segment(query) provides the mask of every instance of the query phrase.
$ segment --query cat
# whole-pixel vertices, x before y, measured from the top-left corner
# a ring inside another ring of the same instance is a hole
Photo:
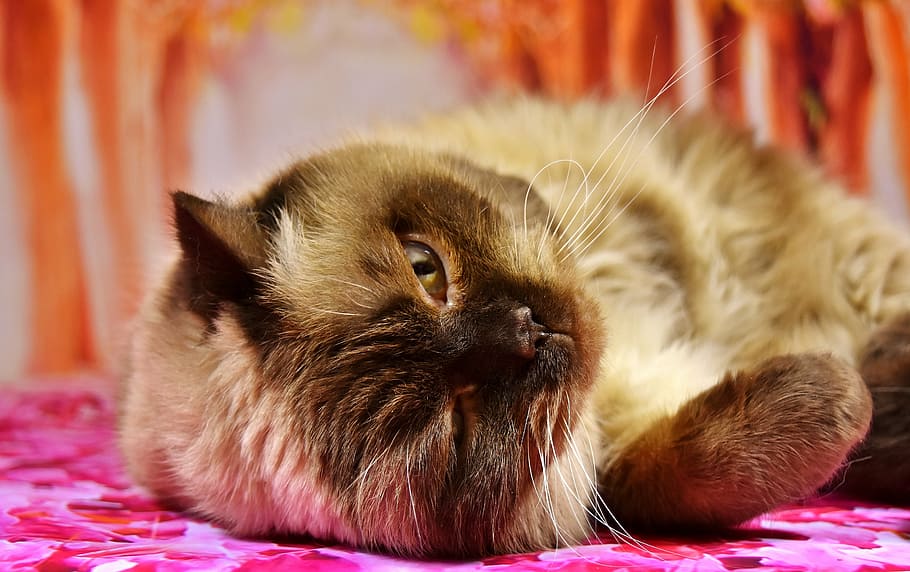
[[[908,398],[910,380],[910,235],[844,192],[801,157],[754,143],[751,135],[703,114],[677,114],[624,101],[560,103],[530,98],[497,100],[374,133],[300,160],[239,201],[205,200],[183,192],[172,194],[178,255],[146,299],[134,328],[120,414],[120,443],[133,479],[172,506],[194,512],[244,536],[299,535],[409,556],[471,557],[578,543],[600,528],[689,531],[729,527],[828,487],[866,497],[906,503],[910,489]]]

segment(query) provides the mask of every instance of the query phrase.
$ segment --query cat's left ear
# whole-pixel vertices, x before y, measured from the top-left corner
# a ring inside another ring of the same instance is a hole
[[[519,176],[496,174],[497,179],[490,189],[492,193],[498,195],[501,201],[513,214],[523,216],[527,211],[527,216],[536,220],[545,220],[548,215],[548,206],[529,182]]]
[[[189,255],[211,249],[226,250],[249,270],[260,266],[265,262],[267,241],[265,229],[259,223],[258,211],[239,205],[238,206],[209,201],[177,190],[173,195],[176,227],[179,241],[185,253]]]
[[[172,196],[174,207],[174,220],[184,262],[191,273],[187,278],[196,291],[215,298],[236,301],[249,296],[254,280],[254,271],[265,264],[267,256],[268,237],[265,228],[259,222],[258,211],[243,205],[233,205],[210,201],[182,192],[175,192]]]
[[[448,158],[457,170],[473,179],[482,192],[486,193],[517,220],[521,220],[527,210],[528,219],[546,220],[548,213],[548,207],[546,203],[532,186],[530,182],[518,176],[499,173],[491,169],[480,167],[469,161],[460,157],[450,155]]]

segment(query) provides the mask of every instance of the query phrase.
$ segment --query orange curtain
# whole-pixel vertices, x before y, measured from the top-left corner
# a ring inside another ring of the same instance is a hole
[[[33,371],[54,371],[69,370],[94,363],[97,358],[88,330],[86,287],[76,216],[76,206],[65,162],[61,138],[61,63],[68,20],[73,17],[72,4],[65,0],[5,0],[0,5],[0,22],[3,26],[2,39],[2,85],[13,164],[17,171],[14,175],[19,182],[18,193],[26,221],[26,239],[31,261],[31,289],[30,308],[32,351],[30,366]]]
[[[858,194],[868,191],[867,149],[871,101],[874,90],[888,91],[888,110],[881,111],[893,118],[906,194],[910,198],[910,79],[910,5],[903,0],[838,1],[834,0],[645,0],[630,2],[615,0],[503,0],[481,3],[464,0],[439,0],[432,4],[456,42],[460,42],[491,85],[538,91],[562,98],[632,92],[651,98],[681,69],[685,54],[679,53],[680,35],[700,35],[702,62],[706,100],[733,121],[748,125],[761,116],[768,124],[761,126],[777,144],[817,154],[830,169]],[[682,103],[679,82],[662,95],[670,104]],[[764,86],[762,93],[747,93],[747,85],[753,80]],[[398,1],[406,10],[418,9],[415,0]],[[759,98],[761,109],[751,108]]]
[[[170,185],[185,183],[188,166],[187,134],[188,116],[204,60],[204,42],[194,27],[199,11],[193,3],[116,0],[0,0],[0,56],[2,63],[2,103],[8,127],[16,191],[27,221],[26,245],[30,252],[29,372],[54,373],[110,366],[119,350],[126,322],[138,303],[140,277],[147,262],[142,237],[164,231],[163,196],[151,197],[141,181],[150,179],[162,182],[158,196]],[[63,106],[65,66],[76,66],[81,72],[79,79],[85,93],[94,140],[80,143],[93,145],[101,205],[81,205],[88,209],[98,206],[104,228],[88,230],[105,234],[109,253],[104,262],[109,271],[95,288],[100,291],[90,298],[84,234],[80,234],[77,197],[64,154]],[[159,170],[156,176],[148,177],[148,170]],[[149,212],[148,204],[160,206]]]
[[[31,373],[50,373],[111,366],[122,346],[126,321],[137,306],[140,286],[157,237],[167,232],[165,189],[185,187],[194,166],[188,130],[203,83],[219,70],[210,37],[211,22],[229,18],[246,23],[252,14],[278,0],[242,0],[215,4],[177,0],[0,0],[0,96],[15,195],[24,222],[30,291],[27,302]],[[484,86],[537,91],[564,99],[632,92],[677,106],[697,97],[737,123],[756,127],[770,140],[817,156],[856,193],[873,192],[872,125],[884,126],[897,180],[910,203],[910,4],[904,0],[492,0],[362,0],[386,6],[393,17],[421,14],[411,22],[434,20],[453,52],[464,58]],[[64,103],[73,77],[79,83],[90,124],[92,159],[96,176],[90,193],[80,188],[66,152]],[[85,244],[86,231],[103,235],[99,248]],[[675,82],[685,61],[697,64],[684,81]]]

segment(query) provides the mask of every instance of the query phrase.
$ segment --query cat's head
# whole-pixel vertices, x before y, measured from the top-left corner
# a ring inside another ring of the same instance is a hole
[[[334,150],[293,165],[252,198],[237,204],[210,202],[180,193],[174,195],[177,229],[184,256],[174,286],[182,303],[204,323],[212,341],[226,320],[236,325],[256,357],[257,375],[240,382],[251,407],[269,395],[283,405],[256,419],[257,438],[240,426],[240,437],[274,453],[250,458],[259,482],[282,481],[286,515],[256,515],[255,527],[210,507],[206,510],[242,532],[303,532],[293,523],[294,503],[311,502],[292,489],[305,489],[333,514],[314,519],[335,524],[307,527],[307,532],[404,554],[470,555],[541,547],[578,539],[589,531],[585,506],[593,489],[595,444],[586,402],[603,346],[596,308],[581,290],[572,261],[559,252],[561,244],[546,206],[525,181],[478,167],[462,159],[389,145],[361,144]]]

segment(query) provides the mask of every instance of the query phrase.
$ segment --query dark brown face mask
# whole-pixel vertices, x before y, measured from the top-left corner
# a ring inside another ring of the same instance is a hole
[[[298,164],[276,178],[265,191],[246,204],[227,206],[179,193],[174,195],[177,231],[184,256],[176,282],[187,307],[212,325],[219,313],[231,311],[258,352],[265,382],[278,386],[294,404],[301,438],[345,519],[363,534],[364,544],[413,553],[415,543],[395,545],[385,529],[388,515],[402,515],[400,538],[420,538],[418,553],[477,554],[493,551],[496,537],[509,534],[516,516],[548,462],[564,451],[565,441],[578,419],[570,405],[588,393],[602,346],[594,310],[578,287],[571,262],[538,254],[558,243],[546,225],[546,207],[524,180],[500,175],[448,156],[417,153],[393,146],[361,145],[333,151]],[[289,260],[278,245],[297,239],[295,259]],[[291,228],[303,236],[286,237]]]

